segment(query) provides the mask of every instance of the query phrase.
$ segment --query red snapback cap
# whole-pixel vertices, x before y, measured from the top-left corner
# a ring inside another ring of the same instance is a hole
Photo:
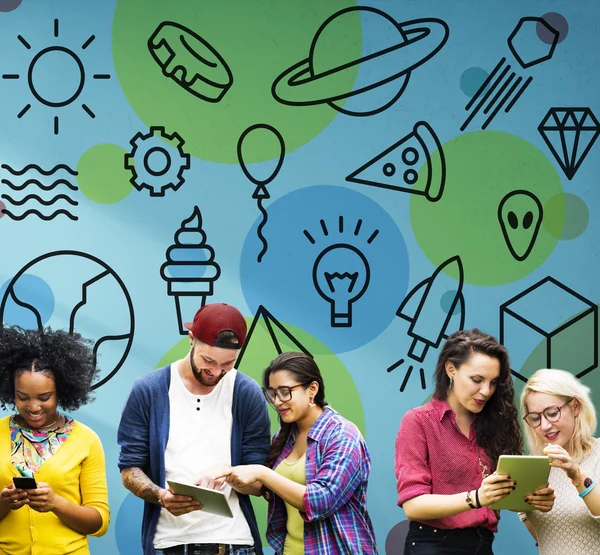
[[[233,306],[223,303],[206,304],[198,310],[194,317],[193,322],[184,324],[185,327],[192,332],[193,336],[199,340],[211,346],[232,349],[240,349],[243,345],[246,339],[247,327],[245,320],[241,313]],[[223,331],[231,331],[237,335],[239,342],[238,344],[224,343],[217,341],[217,335]]]

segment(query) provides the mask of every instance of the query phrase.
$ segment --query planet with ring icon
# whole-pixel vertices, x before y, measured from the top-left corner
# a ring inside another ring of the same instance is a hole
[[[448,25],[444,21],[435,18],[411,20],[399,23],[386,13],[376,8],[359,6],[347,8],[332,15],[322,24],[315,34],[307,57],[283,71],[272,84],[272,96],[285,105],[309,106],[327,103],[339,112],[355,116],[367,116],[383,111],[399,99],[406,88],[412,71],[425,63],[438,53],[446,43],[449,35]],[[347,53],[356,49],[339,44],[339,37],[352,37],[351,33],[344,33],[343,28],[355,25],[357,16],[361,20],[363,46],[360,58],[348,59]],[[348,90],[346,74],[356,70],[356,66],[360,67],[353,88]],[[359,99],[363,106],[348,106],[348,99],[360,96],[371,96],[370,100]],[[347,101],[342,107],[340,100]]]

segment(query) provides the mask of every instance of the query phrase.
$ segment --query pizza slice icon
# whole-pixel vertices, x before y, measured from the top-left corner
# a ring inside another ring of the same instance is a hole
[[[442,146],[437,136],[429,124],[423,121],[415,123],[412,133],[408,134],[346,177],[347,181],[425,196],[430,202],[437,202],[442,196],[446,177],[446,165]],[[426,172],[421,170],[426,163]]]

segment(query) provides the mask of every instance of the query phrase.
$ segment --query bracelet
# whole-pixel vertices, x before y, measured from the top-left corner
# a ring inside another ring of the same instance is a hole
[[[477,508],[482,508],[482,506],[479,500],[478,489],[475,490],[475,495]]]
[[[471,491],[469,491],[468,493],[467,491],[466,502],[472,510],[477,508],[475,504],[474,506],[471,496]]]
[[[583,498],[593,490],[596,485],[596,484],[595,480],[592,484],[579,494],[579,498]]]

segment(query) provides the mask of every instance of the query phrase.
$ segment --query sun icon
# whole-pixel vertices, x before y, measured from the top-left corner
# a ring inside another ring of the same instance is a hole
[[[71,49],[64,46],[52,45],[39,50],[33,57],[29,65],[27,73],[27,83],[34,98],[43,105],[54,108],[61,108],[72,104],[81,96],[86,80],[86,72],[81,58]],[[28,102],[16,115],[19,119],[25,116],[33,106]],[[95,114],[90,107],[82,102],[81,107],[90,118],[96,118]],[[31,45],[22,35],[17,35],[17,39],[28,50],[32,49]],[[95,39],[95,35],[91,35],[81,46],[81,50],[86,50]],[[14,74],[3,74],[2,78],[8,80],[20,80],[21,74]],[[112,77],[108,74],[93,74],[92,78],[96,80],[106,80]],[[59,115],[54,115],[54,134],[59,135]],[[59,19],[54,19],[54,38],[59,38]]]

